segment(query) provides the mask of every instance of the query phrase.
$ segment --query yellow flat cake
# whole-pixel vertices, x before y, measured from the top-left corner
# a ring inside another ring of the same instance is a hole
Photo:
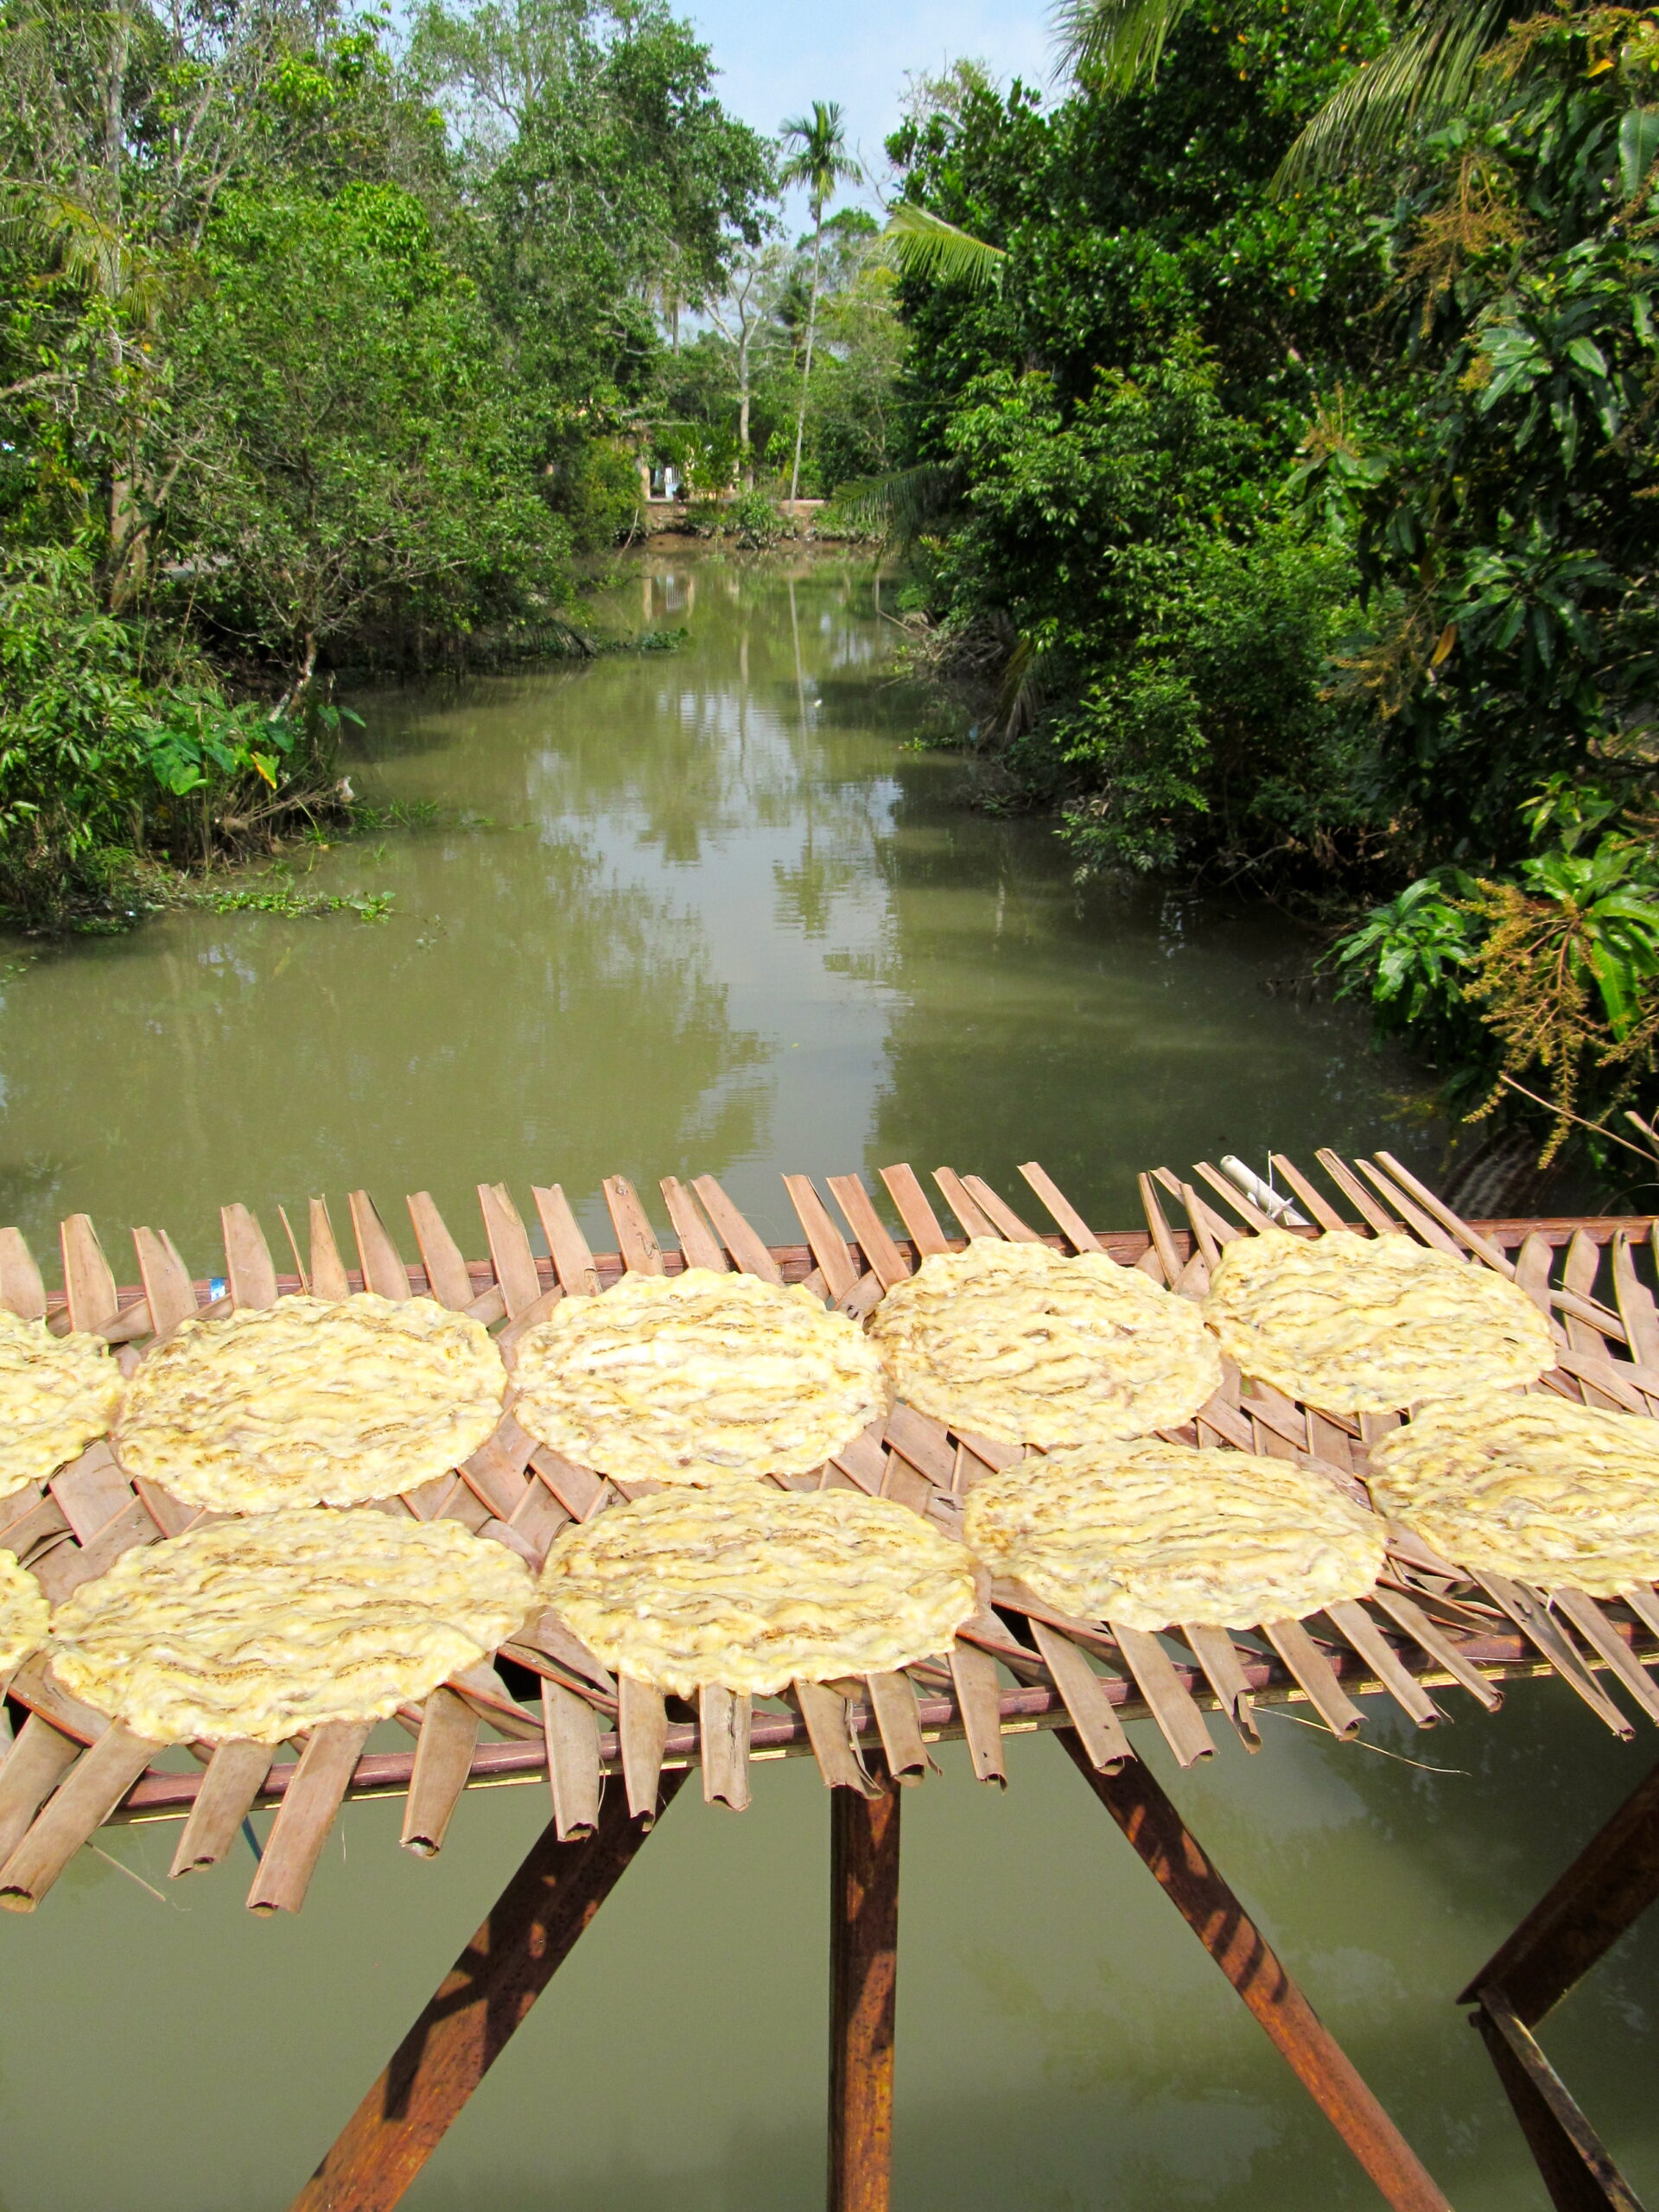
[[[1185,1622],[1238,1629],[1305,1615],[1331,1603],[1364,1596],[1383,1566],[1384,1533],[1381,1521],[1349,1500],[1328,1478],[1287,1460],[1147,1440],[1063,1450],[977,1482],[966,1496],[963,1535],[972,1551],[999,1575],[1021,1580],[1039,1598],[1072,1617],[1154,1630]]]
[[[47,1636],[49,1607],[35,1578],[22,1567],[11,1552],[0,1548],[0,1678],[9,1675]]]
[[[261,1516],[219,1522],[152,1547],[127,1550],[102,1578],[79,1586],[54,1612],[49,1647],[54,1674],[73,1696],[158,1743],[245,1738],[273,1745],[329,1721],[381,1719],[486,1656],[521,1624],[533,1601],[531,1573],[518,1555],[447,1519],[423,1522],[384,1512],[291,1509]]]
[[[700,1484],[810,1471],[888,1408],[880,1363],[855,1324],[826,1308],[804,1286],[778,1287],[753,1277],[693,1268],[671,1277],[630,1274],[602,1296],[567,1298],[519,1341],[513,1360],[514,1416],[528,1433],[580,1463],[618,1478]]]
[[[41,1321],[27,1319],[0,1307],[0,1498],[47,1478],[111,1428],[121,1402],[124,1379],[104,1339],[86,1332],[54,1336]]]
[[[882,1352],[895,1394],[918,1410],[990,1440],[1051,1447],[1139,1435],[1186,1421],[1221,1384],[1220,1361],[1195,1304],[1099,1253],[1065,1257],[1046,1245],[979,1239],[959,1253],[929,1255],[913,1275],[888,1290],[870,1319],[869,1334]]]
[[[973,1562],[967,1552],[905,1506],[849,1491],[789,1493],[758,1484],[709,1491],[668,1491],[611,1509],[560,1535],[543,1570],[541,1593],[574,1632],[613,1669],[684,1697],[708,1683],[762,1694],[780,1692],[791,1680],[817,1681],[891,1670],[948,1649],[957,1628],[976,1611]]]
[[[1243,1372],[1311,1405],[1344,1413],[1385,1412],[1464,1390],[1531,1382],[1554,1363],[1547,1319],[1520,1288],[1497,1273],[1392,1234],[1371,1239],[1341,1230],[1307,1239],[1271,1230],[1230,1243],[1223,1255],[1204,1305],[1205,1321]]]
[[[301,1296],[283,1297],[270,1309],[243,1309],[219,1320],[188,1320],[143,1361],[130,1384],[113,1441],[124,1471],[156,1482],[186,1502],[229,1511],[260,1512],[285,1505],[346,1505],[409,1491],[468,1459],[499,1424],[507,1380],[495,1343],[480,1323],[422,1297],[400,1302],[363,1293],[336,1302]]]
[[[1659,1579],[1659,1423],[1648,1417],[1591,1408],[1548,1395],[1520,1395],[1490,1389],[1423,1408],[1408,1425],[1392,1430],[1371,1448],[1369,1483],[1375,1502],[1454,1563],[1541,1586],[1573,1587],[1594,1597],[1608,1597]]]

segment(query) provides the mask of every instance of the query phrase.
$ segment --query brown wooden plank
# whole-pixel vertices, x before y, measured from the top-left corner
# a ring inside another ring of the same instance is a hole
[[[532,1196],[558,1278],[567,1295],[598,1294],[601,1280],[588,1244],[579,1227],[561,1185],[532,1186]]]
[[[311,1734],[283,1797],[246,1901],[249,1910],[264,1914],[300,1910],[318,1859],[373,1724],[335,1721],[321,1726]]]
[[[314,1197],[308,1202],[309,1290],[313,1296],[337,1303],[352,1294],[346,1269],[340,1253],[326,1198]]]
[[[576,1840],[594,1834],[599,1826],[601,1770],[597,1722],[594,1708],[583,1698],[544,1675],[541,1683],[543,1734],[554,1815],[554,1831],[560,1842]]]
[[[1326,1231],[1341,1230],[1347,1225],[1341,1215],[1287,1157],[1269,1153],[1268,1163],[1270,1173],[1287,1182],[1317,1224]]]
[[[121,1723],[114,1723],[77,1761],[0,1869],[0,1908],[20,1912],[33,1911],[75,1854],[103,1823],[163,1746],[134,1734]]]
[[[1102,1772],[1114,1772],[1136,1757],[1106,1693],[1105,1685],[1077,1646],[1043,1621],[1033,1618],[1030,1623],[1039,1652],[1052,1676],[1090,1763]]]
[[[1201,1713],[1155,1634],[1108,1622],[1111,1636],[1167,1744],[1183,1769],[1213,1755],[1215,1747]]]
[[[0,1306],[26,1319],[44,1319],[48,1308],[47,1296],[40,1270],[20,1230],[10,1226],[0,1230]]]
[[[476,1292],[462,1253],[429,1192],[407,1195],[406,1204],[431,1296],[449,1310],[464,1311],[473,1303]]]
[[[969,1238],[1001,1238],[1001,1230],[955,1171],[946,1166],[933,1170],[934,1180]]]
[[[115,1281],[90,1217],[76,1213],[62,1221],[60,1230],[67,1303],[71,1325],[78,1331],[95,1332],[114,1319],[120,1307]]]
[[[832,1219],[810,1179],[804,1175],[785,1175],[782,1178],[832,1300],[841,1300],[854,1288],[859,1273],[846,1240],[836,1231]]]
[[[976,1779],[1006,1788],[1007,1780],[1001,1745],[998,1677],[995,1658],[985,1649],[957,1640],[949,1654],[950,1669],[964,1736]]]
[[[439,1687],[426,1699],[400,1840],[401,1847],[423,1858],[435,1856],[442,1848],[448,1823],[466,1783],[480,1729],[479,1715],[467,1700],[448,1688]]]
[[[1565,1617],[1602,1658],[1652,1720],[1659,1721],[1659,1686],[1594,1601],[1579,1591],[1558,1586],[1550,1592],[1553,1610]]]
[[[411,1294],[407,1266],[394,1243],[374,1201],[365,1189],[349,1193],[349,1208],[365,1288],[391,1300],[406,1301]]]
[[[1421,1729],[1433,1726],[1443,1717],[1431,1698],[1405,1667],[1364,1608],[1355,1602],[1328,1605],[1325,1612],[1395,1700]]]
[[[886,1290],[911,1274],[911,1267],[876,1213],[869,1194],[858,1175],[829,1177],[828,1186],[840,1206],[868,1267]]]
[[[135,1227],[132,1233],[138,1268],[153,1327],[157,1337],[166,1335],[198,1311],[194,1288],[188,1272],[168,1241],[146,1227]]]
[[[753,1700],[747,1693],[735,1693],[716,1685],[702,1685],[698,1697],[700,1756],[704,1802],[722,1802],[736,1812],[746,1808],[750,1802],[748,1754]]]
[[[1262,1631],[1334,1734],[1344,1739],[1357,1734],[1363,1722],[1363,1715],[1347,1696],[1330,1663],[1300,1623],[1292,1620],[1261,1624]]]
[[[1088,1783],[1395,2212],[1452,2212],[1449,2203],[1304,1996],[1143,1762],[1133,1761],[1115,1773],[1100,1773],[1072,1730],[1061,1730],[1058,1738]]]
[[[1581,1656],[1560,1630],[1541,1601],[1521,1584],[1491,1572],[1477,1572],[1471,1578],[1494,1599],[1544,1656],[1556,1672],[1622,1741],[1633,1738],[1633,1725],[1604,1694],[1585,1665]]]
[[[220,1212],[231,1300],[237,1308],[264,1309],[275,1305],[277,1296],[276,1270],[257,1218],[246,1206],[238,1203],[222,1207]]]
[[[1236,1643],[1224,1628],[1204,1624],[1183,1624],[1181,1632],[1225,1713],[1249,1751],[1259,1750],[1262,1739],[1254,1717],[1249,1686]]]
[[[948,1252],[951,1247],[912,1168],[907,1163],[899,1163],[877,1171],[918,1254],[923,1257]]]
[[[666,1740],[667,1719],[663,1693],[653,1686],[624,1675],[619,1679],[618,1730],[621,1760],[630,1815],[649,1824],[656,1817],[659,1796],[663,1756]]]
[[[901,1796],[896,1789],[868,1798],[848,1789],[831,1791],[831,1979],[828,2212],[886,2212],[889,2202],[892,2140]]]
[[[621,1254],[629,1272],[661,1275],[664,1271],[659,1244],[632,1185],[625,1178],[619,1176],[604,1179],[602,1188],[617,1234]]]
[[[218,1864],[233,1845],[275,1759],[274,1747],[241,1739],[220,1744],[213,1753],[186,1821],[168,1872],[172,1878]]]
[[[1010,1241],[1027,1243],[1042,1243],[1042,1236],[1019,1216],[982,1177],[969,1173],[961,1179],[964,1189],[1001,1235]]]
[[[1103,1251],[1106,1247],[1039,1162],[1022,1163],[1019,1172],[1048,1210],[1052,1218],[1077,1251]]]
[[[1535,2026],[1558,2005],[1659,1897],[1659,1765],[1649,1772],[1460,1994],[1459,2003],[1474,2003],[1484,1988],[1501,1987],[1523,2023]]]
[[[1400,1190],[1408,1193],[1424,1211],[1432,1215],[1445,1230],[1497,1271],[1513,1277],[1515,1265],[1499,1245],[1483,1236],[1388,1152],[1379,1149],[1376,1159]]]
[[[1463,1262],[1468,1257],[1465,1249],[1436,1217],[1402,1191],[1376,1164],[1363,1158],[1356,1158],[1355,1167],[1376,1192],[1385,1206],[1391,1206],[1421,1242],[1445,1255]]]
[[[1548,2062],[1528,2028],[1519,2020],[1500,1991],[1482,1991],[1482,2004],[1473,2017],[1556,2212],[1642,2212],[1642,2206],[1601,2140]]]
[[[700,1212],[690,1190],[675,1177],[666,1177],[659,1179],[659,1187],[687,1268],[700,1268],[716,1272],[729,1272],[730,1265],[726,1251]]]
[[[761,1238],[714,1177],[704,1175],[696,1178],[692,1186],[741,1271],[779,1286],[783,1281],[781,1270]]]
[[[1137,1184],[1153,1246],[1165,1282],[1172,1288],[1178,1283],[1185,1263],[1179,1255],[1152,1178],[1144,1172],[1137,1176]]]
[[[887,1417],[884,1432],[887,1442],[904,1455],[910,1464],[942,1489],[950,1490],[955,1477],[955,1454],[943,1426],[900,1401],[896,1402]]]
[[[1257,1232],[1277,1225],[1273,1217],[1257,1205],[1249,1195],[1206,1160],[1194,1162],[1194,1172],[1220,1198],[1235,1210],[1248,1228]]]
[[[505,1184],[480,1184],[477,1187],[492,1262],[504,1294],[509,1319],[516,1318],[541,1298],[543,1287],[524,1222]]]
[[[607,1796],[594,1835],[561,1843],[550,1824],[301,2192],[291,2212],[387,2212],[401,2199],[467,2101],[637,1853],[646,1833],[629,1817],[618,1792]],[[683,1770],[664,1776],[661,1793],[665,1805],[684,1783]]]
[[[1318,1150],[1316,1156],[1327,1175],[1353,1207],[1359,1218],[1378,1234],[1398,1233],[1403,1229],[1402,1222],[1386,1211],[1337,1154],[1328,1147]]]
[[[1651,1368],[1659,1369],[1659,1310],[1652,1294],[1637,1276],[1628,1231],[1620,1230],[1611,1241],[1611,1270],[1615,1298],[1635,1360]]]
[[[3,1865],[28,1832],[38,1811],[81,1754],[81,1742],[39,1713],[29,1713],[0,1767],[0,1865]]]
[[[865,1679],[889,1772],[896,1783],[907,1785],[921,1782],[931,1763],[921,1733],[915,1694],[908,1678],[901,1672],[874,1673]]]
[[[89,1545],[132,1501],[133,1489],[117,1463],[108,1443],[101,1440],[86,1447],[78,1459],[53,1477],[48,1486],[80,1545]]]
[[[1430,1657],[1491,1713],[1502,1708],[1503,1692],[1474,1667],[1413,1600],[1400,1592],[1380,1586],[1372,1594],[1370,1601],[1389,1615]]]
[[[827,1684],[798,1681],[791,1685],[791,1695],[803,1716],[820,1773],[827,1788],[846,1788],[865,1796],[880,1795],[879,1787],[864,1769],[855,1750],[849,1727],[849,1710],[847,1700]]]

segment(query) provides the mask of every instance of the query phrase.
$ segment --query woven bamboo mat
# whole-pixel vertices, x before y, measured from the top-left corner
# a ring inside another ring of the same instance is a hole
[[[1639,1659],[1659,1642],[1659,1598],[1613,1605],[1466,1573],[1395,1531],[1385,1578],[1368,1602],[1238,1635],[1195,1623],[1166,1637],[1058,1615],[1017,1585],[1001,1585],[937,1662],[760,1700],[709,1688],[694,1709],[610,1673],[547,1612],[495,1655],[397,1714],[413,1749],[370,1751],[368,1727],[329,1725],[280,1754],[251,1744],[187,1746],[170,1758],[65,1695],[39,1657],[24,1662],[7,1687],[26,1717],[0,1768],[0,1904],[28,1910],[103,1821],[181,1817],[174,1874],[212,1866],[229,1853],[251,1809],[276,1809],[247,1901],[253,1910],[297,1910],[340,1805],[348,1796],[405,1795],[404,1847],[435,1853],[464,1788],[545,1777],[561,1835],[589,1832],[611,1774],[641,1820],[652,1818],[664,1765],[700,1764],[705,1796],[739,1809],[748,1802],[750,1760],[810,1752],[829,1783],[871,1793],[867,1748],[904,1784],[931,1770],[930,1743],[963,1738],[978,1779],[1004,1783],[1003,1733],[1069,1723],[1103,1771],[1135,1757],[1123,1719],[1149,1714],[1183,1765],[1214,1751],[1207,1710],[1255,1746],[1254,1705],[1304,1701],[1340,1737],[1362,1726],[1356,1695],[1382,1690],[1421,1727],[1445,1718],[1430,1691],[1453,1684],[1496,1710],[1503,1675],[1554,1670],[1619,1735],[1635,1731],[1611,1690],[1659,1720],[1659,1695]],[[659,1185],[673,1243],[661,1244],[637,1191],[620,1176],[603,1185],[619,1250],[595,1256],[559,1185],[531,1189],[544,1257],[504,1185],[479,1186],[487,1263],[471,1262],[427,1193],[406,1202],[419,1262],[407,1262],[366,1192],[348,1199],[354,1267],[343,1256],[326,1202],[311,1200],[302,1236],[280,1215],[292,1271],[281,1272],[257,1220],[239,1205],[223,1210],[226,1287],[212,1302],[163,1232],[134,1231],[140,1286],[123,1292],[86,1216],[62,1224],[63,1291],[51,1298],[19,1232],[0,1230],[0,1304],[107,1338],[126,1370],[188,1315],[271,1304],[280,1294],[430,1296],[495,1328],[505,1348],[563,1297],[601,1294],[623,1274],[695,1265],[805,1283],[849,1315],[861,1316],[923,1256],[954,1245],[914,1171],[900,1165],[880,1174],[903,1235],[893,1235],[860,1177],[785,1178],[806,1243],[769,1249],[713,1178]],[[1322,1153],[1329,1194],[1283,1160],[1271,1172],[1309,1224],[1394,1228],[1515,1276],[1553,1319],[1560,1363],[1543,1385],[1585,1402],[1659,1411],[1659,1308],[1637,1274],[1632,1224],[1467,1226],[1387,1155],[1351,1165]],[[1039,1233],[981,1178],[937,1170],[936,1185],[967,1237],[1045,1238],[1065,1250],[1103,1249],[1186,1293],[1200,1293],[1221,1244],[1262,1227],[1283,1202],[1200,1164],[1188,1182],[1163,1171],[1141,1179],[1147,1234],[1097,1236],[1039,1166],[1020,1172],[1056,1230]],[[200,1516],[153,1484],[130,1481],[103,1442],[46,1483],[0,1502],[0,1544],[20,1554],[55,1602],[131,1547],[181,1533]],[[451,1516],[538,1565],[560,1529],[635,1492],[534,1443],[508,1408],[494,1434],[468,1463],[386,1506],[423,1518]],[[794,1487],[849,1486],[898,1499],[954,1533],[970,1484],[1023,1455],[899,1406]],[[1379,1424],[1325,1414],[1231,1374],[1181,1440],[1298,1458],[1363,1500],[1364,1452]]]

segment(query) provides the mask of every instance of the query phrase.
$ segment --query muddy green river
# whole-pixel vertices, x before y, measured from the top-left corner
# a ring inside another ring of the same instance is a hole
[[[1038,1158],[1097,1222],[1135,1225],[1135,1171],[1207,1156],[1383,1144],[1432,1166],[1411,1071],[1372,1053],[1355,1014],[1294,992],[1308,946],[1280,918],[1147,889],[1079,888],[1048,829],[966,807],[961,761],[915,748],[926,708],[888,665],[895,638],[865,570],[652,556],[601,608],[614,631],[687,629],[683,647],[361,698],[351,775],[371,800],[437,803],[436,821],[299,856],[307,888],[391,893],[385,921],[192,912],[11,963],[0,986],[0,1212],[49,1251],[61,1212],[91,1212],[124,1281],[134,1223],[168,1228],[198,1274],[215,1270],[218,1206],[245,1199],[279,1240],[276,1207],[366,1185],[411,1255],[402,1194],[429,1189],[468,1249],[482,1251],[473,1186],[560,1180],[596,1243],[611,1245],[599,1179],[715,1172],[771,1240],[798,1241],[779,1174],[947,1162],[1017,1194],[1016,1163]],[[1015,1739],[1006,1796],[976,1787],[959,1745],[906,1808],[894,2189],[900,2212],[1333,2212],[1379,2201],[1054,1745]],[[252,1856],[168,1884],[173,1827],[106,1832],[33,1917],[0,1924],[0,2212],[281,2212],[545,1820],[539,1787],[472,1793],[433,1863],[398,1852],[397,1807],[359,1806],[339,1822],[300,1917],[264,1923],[242,1910]],[[740,1818],[683,1796],[405,2201],[427,2212],[809,2212],[823,2201],[828,1821],[815,1768],[757,1766],[753,1807]],[[1184,1777],[1142,1727],[1139,1746],[1462,2212],[1541,2212],[1546,2198],[1456,1993],[1651,1761],[1650,1739],[1622,1748],[1560,1688],[1521,1683],[1494,1719],[1447,1691],[1454,1726],[1421,1735],[1380,1712],[1357,1747],[1271,1713],[1255,1758],[1232,1745]],[[1656,1923],[1630,1938],[1546,2026],[1543,2041],[1639,2190],[1659,2190]]]

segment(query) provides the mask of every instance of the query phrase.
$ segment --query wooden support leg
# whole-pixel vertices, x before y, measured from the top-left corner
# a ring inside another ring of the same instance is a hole
[[[887,2212],[890,2183],[901,1796],[882,1770],[883,1793],[869,1799],[849,1789],[831,1789],[831,1987],[827,2204],[830,2212]]]
[[[1478,2003],[1485,1989],[1497,1987],[1524,2025],[1535,2026],[1659,1896],[1659,1771],[1657,1765],[1643,1781],[1464,1992],[1459,2002]]]
[[[1390,2206],[1397,2212],[1451,2212],[1445,2197],[1179,1817],[1175,1807],[1141,1759],[1131,1760],[1114,1774],[1096,1770],[1073,1730],[1056,1732],[1075,1764]]]
[[[607,1791],[594,1834],[560,1844],[550,1824],[532,1848],[486,1919],[295,2202],[292,2212],[385,2212],[400,2200],[448,2128],[627,1867],[650,1830],[630,1816],[620,1789]],[[664,1807],[684,1783],[684,1769],[661,1775],[661,1801]]]
[[[1556,2212],[1642,2212],[1642,2206],[1529,2031],[1497,1991],[1489,1991],[1472,2018],[1484,2042]]]

